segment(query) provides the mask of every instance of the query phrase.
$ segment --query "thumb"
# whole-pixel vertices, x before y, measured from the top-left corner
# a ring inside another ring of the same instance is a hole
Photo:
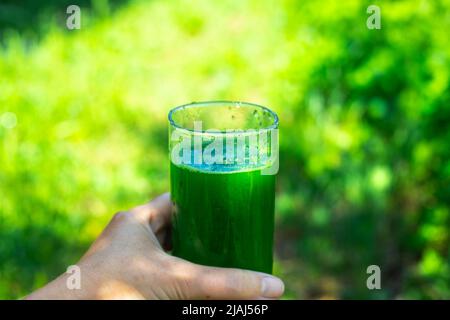
[[[278,298],[284,293],[284,283],[278,278],[268,274],[247,270],[228,268],[208,267],[189,263],[189,267],[184,269],[188,274],[183,281],[184,285],[184,296],[190,299],[271,299]]]

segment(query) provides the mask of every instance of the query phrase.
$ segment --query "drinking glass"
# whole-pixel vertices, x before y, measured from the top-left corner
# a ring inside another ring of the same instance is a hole
[[[174,255],[199,264],[214,266],[240,268],[272,273],[275,190],[275,177],[278,170],[278,116],[266,107],[251,103],[228,101],[211,101],[187,104],[172,109],[169,114],[169,137],[171,196],[175,209],[172,234],[173,250]]]

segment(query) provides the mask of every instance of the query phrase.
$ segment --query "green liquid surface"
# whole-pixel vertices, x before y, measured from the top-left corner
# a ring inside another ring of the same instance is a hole
[[[273,250],[275,175],[261,175],[260,170],[228,172],[203,171],[183,166],[178,166],[171,163],[171,193],[176,209],[173,220],[173,254],[177,256],[199,264],[214,266],[239,268],[272,273]]]

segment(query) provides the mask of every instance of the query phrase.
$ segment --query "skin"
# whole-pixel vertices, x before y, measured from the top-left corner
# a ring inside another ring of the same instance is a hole
[[[170,249],[170,232],[172,209],[169,194],[165,194],[146,204],[115,214],[111,221],[76,265],[80,268],[81,282],[81,289],[68,289],[67,282],[72,275],[66,272],[42,288],[30,294],[26,299],[277,299],[283,294],[285,284],[279,279],[267,274],[247,270],[211,267],[194,264],[185,260],[167,254],[163,249]]]

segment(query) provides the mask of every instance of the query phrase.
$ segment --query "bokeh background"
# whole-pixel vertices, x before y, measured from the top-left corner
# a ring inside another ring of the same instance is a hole
[[[47,282],[76,262],[115,212],[139,204],[169,189],[167,139],[167,114],[170,108],[193,101],[224,99],[249,101],[269,106],[280,115],[281,167],[277,183],[275,273],[286,281],[286,298],[365,299],[450,299],[450,147],[450,2],[442,0],[378,1],[325,1],[263,0],[240,1],[178,0],[122,1],[95,0],[63,1],[0,0],[0,298],[19,298]],[[81,6],[81,30],[66,29],[66,8],[70,3]],[[381,7],[382,30],[368,30],[366,8],[372,3]],[[366,268],[372,264],[381,266],[382,290],[368,290]]]

